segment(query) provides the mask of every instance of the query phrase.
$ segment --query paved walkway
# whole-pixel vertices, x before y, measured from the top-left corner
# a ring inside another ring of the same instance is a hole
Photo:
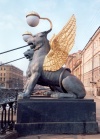
[[[100,139],[100,132],[99,134],[91,135],[69,135],[65,134],[61,135],[49,135],[51,134],[47,135],[46,133],[46,135],[42,134],[44,135],[35,135],[24,137],[20,137],[17,139]],[[87,99],[94,99],[94,100],[96,103],[96,111],[97,121],[99,125],[99,132],[100,130],[100,97],[97,98],[92,96],[86,96]]]
[[[30,136],[18,138],[19,139],[100,139],[100,134],[96,134],[98,135],[40,135]]]

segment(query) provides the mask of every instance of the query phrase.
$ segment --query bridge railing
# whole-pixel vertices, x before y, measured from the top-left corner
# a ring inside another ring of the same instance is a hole
[[[17,102],[17,97],[19,92],[22,92],[23,89],[18,89],[20,90],[16,89],[0,89],[0,134],[6,134],[7,131],[13,131],[16,119]]]
[[[14,125],[15,121],[14,116],[16,109],[15,110],[16,101],[15,100],[13,101],[8,102],[4,103],[1,103],[0,106],[1,106],[0,109],[0,122],[1,126],[0,124],[1,129],[0,130],[0,134],[4,134],[8,131],[10,131],[14,129]]]

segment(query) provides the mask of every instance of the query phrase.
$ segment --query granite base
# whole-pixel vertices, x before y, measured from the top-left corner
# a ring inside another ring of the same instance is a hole
[[[19,134],[19,135],[23,136],[35,134],[94,134],[98,133],[98,124],[96,121],[96,105],[94,101],[89,99],[81,99],[83,100],[77,99],[78,100],[72,99],[60,99],[40,98],[32,98],[34,99],[20,100],[18,101],[17,116],[17,121],[15,127],[15,128]]]

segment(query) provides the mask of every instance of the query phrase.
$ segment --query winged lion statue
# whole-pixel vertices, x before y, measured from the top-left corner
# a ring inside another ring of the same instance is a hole
[[[71,98],[80,99],[85,97],[86,93],[83,83],[75,76],[72,74],[71,73],[70,69],[66,68],[63,68],[63,66],[66,62],[67,56],[68,58],[69,53],[73,46],[75,41],[76,27],[76,20],[74,15],[73,15],[68,22],[59,33],[55,36],[54,35],[50,41],[47,39],[47,35],[50,31],[50,30],[38,33],[39,34],[34,35],[30,38],[28,39],[27,43],[32,45],[30,49],[25,52],[24,55],[30,60],[29,65],[27,71],[27,82],[24,88],[23,94],[20,96],[23,98],[30,98],[30,96],[33,92],[34,88],[36,84],[48,86],[51,88],[51,96],[60,98],[62,97]]]

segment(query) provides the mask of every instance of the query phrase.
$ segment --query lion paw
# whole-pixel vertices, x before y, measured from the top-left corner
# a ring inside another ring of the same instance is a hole
[[[55,92],[51,91],[48,91],[50,92],[44,92],[43,94],[46,96],[50,96]]]
[[[18,95],[18,100],[21,99],[25,99],[30,98],[30,95],[25,93],[22,93]]]
[[[55,98],[59,98],[61,93],[57,92],[59,93],[55,93],[51,94],[51,97]]]

